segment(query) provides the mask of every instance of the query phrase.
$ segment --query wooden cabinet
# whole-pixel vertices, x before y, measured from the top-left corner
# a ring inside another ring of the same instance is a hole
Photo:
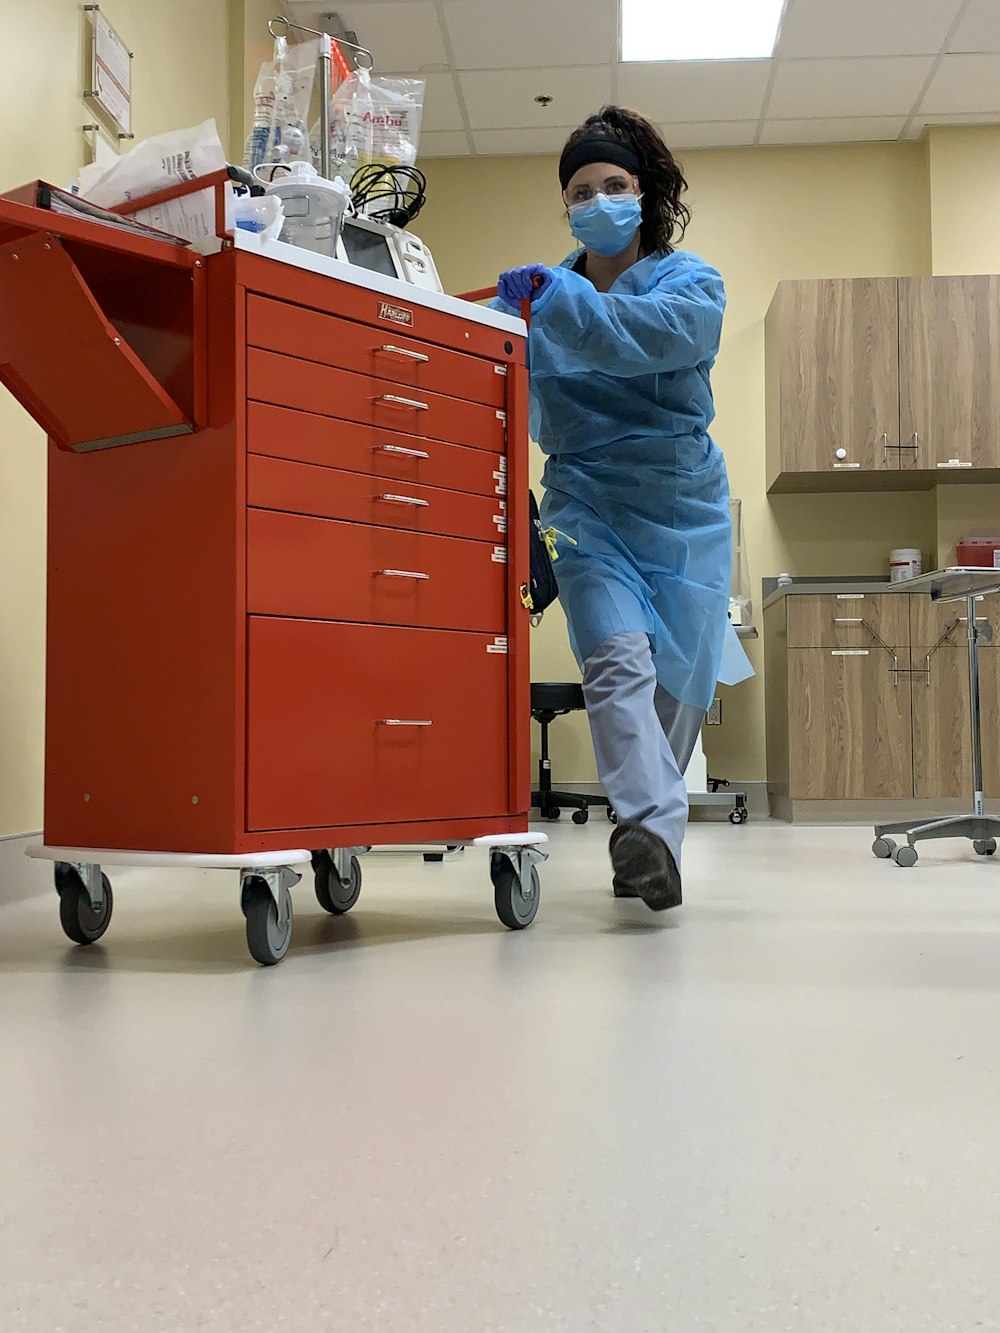
[[[1000,277],[996,276],[909,278],[899,282],[899,352],[900,414],[899,437],[901,464],[907,470],[991,469],[1000,466]]]
[[[795,701],[796,725],[789,730],[789,782],[798,800],[900,799],[912,795],[910,680],[908,673],[894,669],[894,661],[878,646],[870,648],[814,648],[788,649],[788,698]],[[908,654],[899,665],[908,665]]]
[[[884,279],[847,279],[780,283],[765,322],[768,491],[863,490],[930,487],[943,481],[993,480],[1000,469],[1000,276]]]
[[[768,784],[778,808],[793,814],[796,802],[849,801],[971,801],[972,785],[966,619],[963,603],[935,604],[927,595],[889,594],[798,594],[784,597],[765,610]],[[980,648],[985,795],[1000,799],[1000,752],[990,740],[1000,734],[1000,651],[994,639]],[[980,619],[996,628],[997,607],[984,601]]]
[[[781,283],[766,320],[768,439],[768,483],[782,474],[871,472],[897,467],[897,461],[886,446],[895,441],[899,415],[898,304],[896,279],[861,279]]]

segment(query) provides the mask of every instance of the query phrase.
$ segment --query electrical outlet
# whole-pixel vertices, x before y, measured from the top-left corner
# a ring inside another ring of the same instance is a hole
[[[711,726],[721,726],[723,721],[722,702],[722,698],[716,698],[707,713],[706,718],[706,725]]]

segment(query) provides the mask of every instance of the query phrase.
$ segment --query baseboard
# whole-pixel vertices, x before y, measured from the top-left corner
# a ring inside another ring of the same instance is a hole
[[[0,837],[0,907],[54,892],[51,863],[30,860],[25,854],[27,848],[42,841],[42,833],[29,834]]]
[[[751,818],[767,819],[770,815],[766,782],[742,782],[730,780],[729,788],[720,788],[719,796],[724,796],[730,792],[744,792]],[[730,805],[718,805],[699,807],[697,793],[691,796],[690,822],[724,822],[728,820]],[[604,788],[600,782],[560,782],[557,787],[568,792],[584,795],[605,796]]]
[[[800,800],[789,797],[787,793],[771,790],[770,803],[772,817],[786,822],[809,824],[866,825],[870,826],[914,819],[931,819],[936,816],[947,817],[970,813],[970,803],[968,799],[853,800],[849,801],[829,800]],[[987,814],[1000,814],[1000,802],[990,799],[986,803]]]

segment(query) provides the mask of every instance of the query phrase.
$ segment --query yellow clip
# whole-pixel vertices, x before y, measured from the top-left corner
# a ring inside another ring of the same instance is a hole
[[[555,563],[559,558],[557,539],[562,537],[573,546],[578,546],[577,542],[566,534],[557,529],[551,527],[542,533],[551,562]]]
[[[533,612],[534,608],[533,598],[532,598],[529,584],[525,583],[520,586],[520,595],[523,605],[528,612]]]

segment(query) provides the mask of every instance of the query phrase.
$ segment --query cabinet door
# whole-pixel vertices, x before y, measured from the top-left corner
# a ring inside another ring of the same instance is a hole
[[[897,471],[899,454],[885,446],[897,443],[899,412],[897,280],[893,279],[847,279],[781,283],[769,314],[766,331],[769,386],[769,435],[780,440],[777,467],[772,453],[769,481],[774,482],[774,473]],[[775,389],[775,362],[780,368]]]
[[[913,796],[910,678],[906,672],[893,673],[888,656],[880,649],[814,649],[788,650],[789,782],[791,798],[802,800],[906,799]],[[899,665],[908,667],[909,655],[904,649]]]
[[[1000,467],[1000,276],[902,278],[899,288],[900,444],[916,446],[901,453],[902,467],[909,469],[955,470]]]
[[[931,655],[933,645],[913,648],[912,703],[914,760],[914,796],[931,799],[960,798],[972,802],[973,789],[968,661],[967,647],[961,640],[957,645],[949,642]],[[1000,751],[994,741],[1000,731],[1000,652],[994,646],[980,651],[980,689],[985,795],[1000,798]]]

